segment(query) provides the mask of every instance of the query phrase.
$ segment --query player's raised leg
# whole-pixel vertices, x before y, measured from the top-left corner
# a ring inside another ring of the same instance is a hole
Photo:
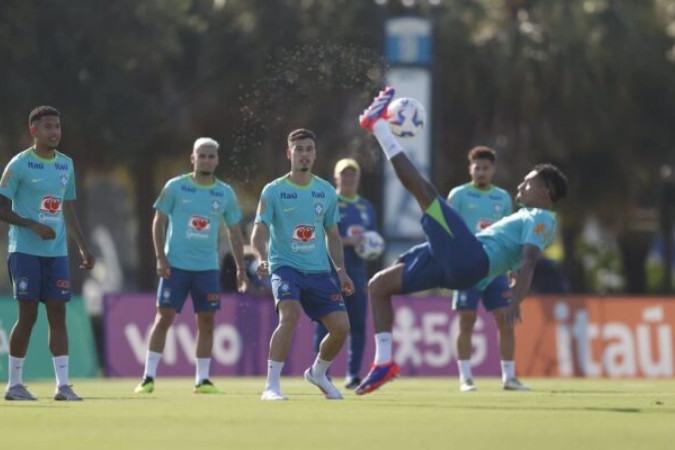
[[[360,125],[375,136],[383,151],[392,164],[397,176],[406,189],[413,195],[423,211],[427,210],[432,203],[438,198],[438,194],[433,186],[417,169],[404,152],[403,148],[393,135],[386,119],[387,108],[394,96],[395,92],[394,88],[388,87],[383,89],[359,118]]]

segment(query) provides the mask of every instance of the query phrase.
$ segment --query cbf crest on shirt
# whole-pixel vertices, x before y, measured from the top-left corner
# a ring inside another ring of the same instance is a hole
[[[470,230],[476,233],[488,227],[502,218],[511,214],[513,209],[510,194],[505,190],[493,185],[486,189],[479,189],[471,183],[466,183],[451,190],[448,196],[447,201],[462,217]]]
[[[12,210],[18,215],[50,227],[56,232],[55,240],[43,240],[28,228],[10,225],[9,230],[9,252],[19,252],[37,256],[50,257],[67,256],[67,246],[65,221],[63,215],[63,202],[76,199],[76,191],[73,162],[71,158],[57,151],[52,159],[42,158],[31,148],[14,156],[6,167],[0,182],[0,194],[12,200]]]
[[[229,185],[219,180],[210,185],[200,185],[194,182],[190,173],[168,180],[154,206],[155,209],[169,217],[165,250],[170,265],[179,269],[196,271],[215,270],[219,269],[218,252],[218,234],[221,225],[232,226],[238,224],[242,216],[235,192]]]
[[[269,263],[272,272],[283,265],[309,272],[324,272],[330,270],[326,241],[325,230],[335,226],[339,221],[339,212],[337,206],[337,195],[330,183],[314,175],[309,185],[302,186],[292,183],[286,175],[266,185],[262,192],[255,223],[265,223],[270,231]]]

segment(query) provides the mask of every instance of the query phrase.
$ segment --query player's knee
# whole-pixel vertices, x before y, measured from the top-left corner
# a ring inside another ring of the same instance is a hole
[[[374,276],[368,283],[368,291],[371,301],[378,301],[380,297],[388,295],[390,292],[390,285],[387,281],[385,275],[380,273]]]
[[[156,317],[155,326],[162,329],[168,329],[173,323],[177,312],[168,310],[166,311],[159,311]]]
[[[475,325],[476,319],[476,314],[469,312],[460,313],[459,323],[460,327],[460,332],[465,333],[472,333]]]
[[[289,309],[281,311],[280,310],[279,325],[285,327],[290,327],[294,328],[296,327],[300,317],[300,311],[293,309]]]

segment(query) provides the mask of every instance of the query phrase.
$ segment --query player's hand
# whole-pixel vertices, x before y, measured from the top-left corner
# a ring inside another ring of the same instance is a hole
[[[504,315],[504,321],[508,327],[512,328],[518,323],[522,321],[520,308],[519,303],[514,302],[505,308]]]
[[[90,270],[94,267],[95,261],[95,259],[93,255],[86,249],[83,250],[79,250],[82,258],[82,262],[79,266],[80,269],[85,270]]]
[[[165,256],[157,257],[157,263],[156,270],[157,268],[157,273],[161,278],[168,279],[170,278],[171,274],[170,264]]]
[[[337,273],[340,280],[340,284],[342,292],[347,296],[354,294],[354,286],[353,282],[347,274],[344,269],[336,269]]]
[[[261,279],[267,278],[269,275],[269,262],[267,261],[260,261],[260,262],[256,270],[256,272]]]
[[[249,279],[245,269],[237,269],[237,273],[236,273],[238,292],[243,293],[247,291],[249,287]]]
[[[56,235],[55,231],[50,227],[45,225],[38,222],[34,222],[30,225],[30,229],[44,240],[51,240],[55,239]]]

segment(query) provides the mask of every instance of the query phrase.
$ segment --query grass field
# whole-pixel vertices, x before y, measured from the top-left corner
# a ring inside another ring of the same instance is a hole
[[[0,402],[0,426],[3,449],[122,449],[342,449],[398,449],[415,450],[438,449],[535,449],[539,450],[628,449],[675,449],[675,381],[534,379],[525,380],[535,389],[530,392],[502,392],[497,379],[478,379],[478,392],[459,394],[454,378],[402,378],[369,395],[358,397],[346,391],[344,401],[326,401],[317,389],[298,378],[287,378],[282,381],[289,402],[261,402],[258,397],[264,381],[260,378],[215,378],[214,383],[225,392],[221,395],[196,395],[191,393],[191,379],[159,378],[153,395],[140,397],[131,391],[138,380],[75,380],[76,391],[86,399],[81,403],[54,402],[51,398],[53,387],[51,382],[29,384],[31,391],[41,399],[37,402]]]

